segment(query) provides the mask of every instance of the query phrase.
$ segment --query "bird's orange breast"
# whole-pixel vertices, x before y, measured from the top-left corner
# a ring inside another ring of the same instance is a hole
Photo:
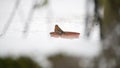
[[[74,32],[64,31],[64,33],[60,35],[55,32],[50,32],[50,36],[52,37],[56,37],[69,38],[79,38],[80,33],[76,32]]]

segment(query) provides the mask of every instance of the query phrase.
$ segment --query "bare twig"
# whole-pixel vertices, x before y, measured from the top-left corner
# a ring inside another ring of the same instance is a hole
[[[43,5],[38,5],[37,0],[33,0],[32,7],[28,15],[28,18],[26,22],[25,23],[24,29],[23,32],[25,36],[27,36],[29,31],[30,25],[34,12],[36,8],[36,7],[40,6],[38,7],[42,7],[46,5],[47,5],[48,1],[49,0],[43,0],[45,1],[41,4]]]
[[[34,7],[36,4],[36,0],[33,0],[32,7],[28,15],[28,18],[26,22],[25,23],[24,29],[23,32],[25,36],[27,36],[29,29],[32,17],[33,17],[34,11],[35,10]]]
[[[1,32],[0,37],[4,35],[5,35],[9,28],[10,24],[11,24],[14,17],[18,8],[20,1],[21,0],[17,0],[15,3],[15,5],[11,14],[10,13],[10,17],[8,19],[7,23],[5,23],[2,33]]]
[[[34,7],[35,8],[40,8],[46,5],[48,5],[48,0],[41,0],[41,1],[35,4]]]
[[[89,8],[90,4],[88,0],[86,3],[86,13],[85,26],[85,33],[87,37],[88,37],[90,33],[90,29],[88,27],[90,23],[89,21],[90,17],[89,9],[90,10]]]

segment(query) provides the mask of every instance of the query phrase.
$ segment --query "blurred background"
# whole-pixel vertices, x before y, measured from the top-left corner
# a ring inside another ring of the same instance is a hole
[[[118,0],[0,0],[0,68],[120,68],[120,53],[119,55],[120,49],[120,1]],[[50,32],[54,32],[54,27],[57,23],[61,28],[62,29],[66,31],[79,32],[80,34],[79,38],[55,38],[50,36]]]

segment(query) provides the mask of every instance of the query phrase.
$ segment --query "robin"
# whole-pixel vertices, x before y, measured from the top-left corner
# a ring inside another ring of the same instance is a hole
[[[60,35],[61,35],[65,32],[57,25],[55,25],[54,32]]]

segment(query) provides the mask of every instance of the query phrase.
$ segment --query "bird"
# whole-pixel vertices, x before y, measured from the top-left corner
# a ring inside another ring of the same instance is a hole
[[[54,28],[54,32],[50,32],[50,36],[53,37],[58,38],[58,37],[71,39],[78,38],[79,38],[80,33],[76,32],[66,31],[64,31],[56,24]]]
[[[64,33],[64,31],[57,25],[55,25],[54,32],[59,35],[65,34]]]

